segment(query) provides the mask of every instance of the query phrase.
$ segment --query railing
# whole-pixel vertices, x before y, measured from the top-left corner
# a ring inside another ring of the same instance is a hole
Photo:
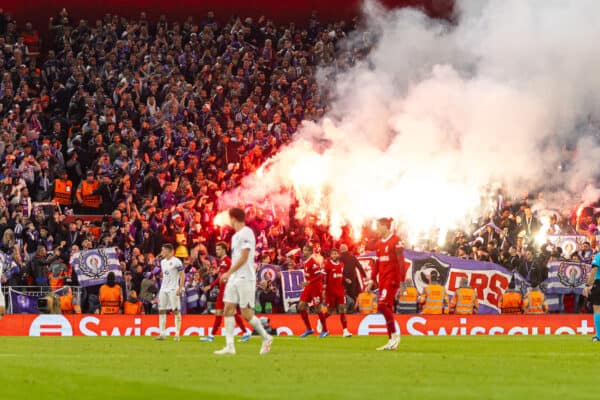
[[[66,291],[70,288],[77,304],[81,304],[82,287],[78,286],[66,286],[59,289],[53,290],[49,287],[31,286],[3,286],[1,289],[1,295],[5,297],[7,306],[7,314],[14,314],[13,296],[10,293],[15,293],[19,295],[33,296],[37,298],[37,308],[39,312],[44,314],[51,313],[51,311],[48,306],[47,299],[50,294],[58,297],[66,293]]]

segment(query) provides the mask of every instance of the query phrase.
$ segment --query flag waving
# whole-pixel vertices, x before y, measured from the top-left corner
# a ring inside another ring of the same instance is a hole
[[[38,296],[24,293],[16,291],[17,290],[9,289],[10,297],[12,314],[39,314],[38,301]]]
[[[80,286],[84,287],[98,285],[106,283],[106,279],[109,272],[114,272],[117,281],[122,280],[122,274],[115,247],[109,248],[102,248],[84,251],[74,252],[71,256],[70,262],[74,270],[77,275]]]

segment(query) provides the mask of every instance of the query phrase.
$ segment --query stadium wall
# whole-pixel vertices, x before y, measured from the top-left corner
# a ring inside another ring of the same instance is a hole
[[[229,18],[233,15],[258,17],[264,15],[278,23],[296,22],[303,23],[307,21],[312,11],[317,10],[320,20],[327,21],[349,19],[359,14],[362,0],[314,0],[292,1],[268,0],[232,0],[228,1],[216,0],[174,0],[170,1],[156,0],[90,0],[86,1],[72,0],[3,0],[0,4],[1,8],[15,16],[20,28],[28,21],[33,23],[35,28],[43,35],[48,31],[48,19],[64,7],[68,10],[73,22],[83,18],[92,22],[108,13],[122,15],[128,17],[137,18],[141,11],[145,11],[150,20],[154,21],[162,14],[167,15],[169,21],[182,21],[190,15],[199,23],[210,9],[215,11],[216,17],[222,19]],[[446,18],[450,16],[453,6],[453,0],[382,0],[384,4],[390,7],[418,7],[425,10],[431,16]]]
[[[492,316],[479,315],[471,316],[452,316],[396,315],[396,321],[403,335],[426,336],[512,335],[588,335],[594,332],[592,316],[588,315]],[[158,316],[94,315],[6,315],[0,322],[0,336],[150,336],[158,334]],[[385,335],[385,322],[381,314],[372,315],[348,315],[348,327],[351,332],[358,335]],[[276,314],[267,316],[270,320],[270,325],[278,330],[279,335],[298,335],[304,331],[304,326],[298,315]],[[207,335],[215,317],[204,315],[183,315],[182,334],[186,336],[202,336]],[[329,320],[330,334],[338,335],[342,333],[338,322],[338,318],[334,316]],[[168,325],[173,326],[173,317],[169,317]]]

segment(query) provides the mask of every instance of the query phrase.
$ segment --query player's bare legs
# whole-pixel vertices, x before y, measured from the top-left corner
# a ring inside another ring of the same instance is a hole
[[[329,335],[329,334],[326,321],[328,316],[328,312],[323,311],[323,308],[321,305],[317,306],[318,316],[321,327],[322,330],[320,335],[319,336],[320,338],[324,338]]]
[[[223,319],[223,310],[221,309],[216,309],[215,312],[215,317],[211,333],[206,336],[199,339],[203,342],[213,342],[214,340],[214,336],[217,335],[218,328],[220,327]]]
[[[215,318],[212,329],[210,334],[205,337],[200,338],[202,342],[213,342],[215,335],[217,335],[218,330],[223,320],[223,309],[215,309]],[[236,324],[242,333],[242,338],[238,341],[245,342],[249,340],[251,335],[248,331],[247,333],[239,308],[236,308],[236,313],[234,316]]]
[[[174,315],[176,331],[174,339],[176,341],[180,341],[180,335],[182,318],[180,310],[174,310]]]
[[[159,310],[159,325],[160,333],[158,337],[154,338],[154,340],[165,340],[166,338],[166,328],[167,310]]]
[[[238,304],[225,302],[224,314],[226,343],[226,346],[221,350],[214,353],[218,355],[235,354],[234,335],[235,316]],[[241,307],[241,314],[250,324],[256,331],[262,337],[263,341],[260,352],[261,355],[269,352],[272,342],[272,337],[266,333],[259,319],[254,315],[254,311],[249,307]]]
[[[234,316],[236,324],[241,331],[242,333],[242,337],[237,341],[242,342],[246,342],[250,340],[251,336],[251,332],[246,330],[240,307],[238,306],[236,309],[236,313]]]
[[[298,304],[298,311],[306,327],[306,331],[299,337],[305,337],[310,335],[314,333],[311,326],[308,314],[308,305],[306,302],[300,301]]]
[[[348,330],[347,325],[346,312],[345,314],[346,308],[346,306],[342,304],[338,304],[340,305],[337,305],[337,311],[339,315],[341,324],[343,329],[343,337],[351,337],[352,335]]]
[[[215,354],[220,355],[235,354],[234,337],[234,324],[235,322],[234,317],[237,306],[237,304],[233,303],[225,302],[223,311],[224,317],[224,323],[226,343],[225,347],[219,351],[215,351]]]
[[[337,312],[340,318],[340,322],[343,329],[343,337],[351,337],[352,335],[347,328],[347,319],[345,313],[346,309],[345,305],[339,304],[335,307],[337,308]],[[328,336],[328,332],[327,325],[322,323],[322,332],[320,336],[321,338]],[[334,308],[329,308],[327,313],[324,313],[325,319],[329,318],[333,314]],[[327,332],[327,334],[323,335],[323,332]]]
[[[376,350],[396,350],[400,342],[400,335],[396,331],[394,315],[387,303],[378,303],[378,311],[383,314],[386,322],[386,326],[388,334],[389,340],[385,345],[378,348]]]
[[[166,340],[166,326],[167,314],[168,310],[159,310],[159,326],[160,332],[159,336],[154,338],[154,340]],[[180,310],[173,310],[175,322],[175,326],[176,330],[174,340],[176,341],[180,341],[180,337],[181,325],[182,319]]]
[[[270,350],[273,339],[270,335],[266,333],[261,321],[255,316],[254,311],[251,307],[241,307],[241,313],[243,317],[255,330],[262,338],[262,343],[260,353],[262,355],[268,353]]]

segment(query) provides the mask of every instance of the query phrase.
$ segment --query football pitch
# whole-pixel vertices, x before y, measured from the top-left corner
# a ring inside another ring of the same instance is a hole
[[[211,352],[224,346],[224,339],[219,337],[215,343],[200,343],[197,337],[184,337],[181,342],[156,342],[147,337],[48,337],[34,338],[0,337],[0,399],[144,399],[393,399],[546,399],[569,398],[576,399],[597,398],[596,369],[599,363],[600,343],[592,344],[589,337],[575,336],[526,337],[522,336],[440,337],[403,337],[399,350],[380,352],[373,350],[386,341],[384,337],[342,337],[300,339],[291,337],[275,338],[271,354],[258,356],[260,341],[256,336],[248,343],[236,343],[237,356],[214,356]]]

